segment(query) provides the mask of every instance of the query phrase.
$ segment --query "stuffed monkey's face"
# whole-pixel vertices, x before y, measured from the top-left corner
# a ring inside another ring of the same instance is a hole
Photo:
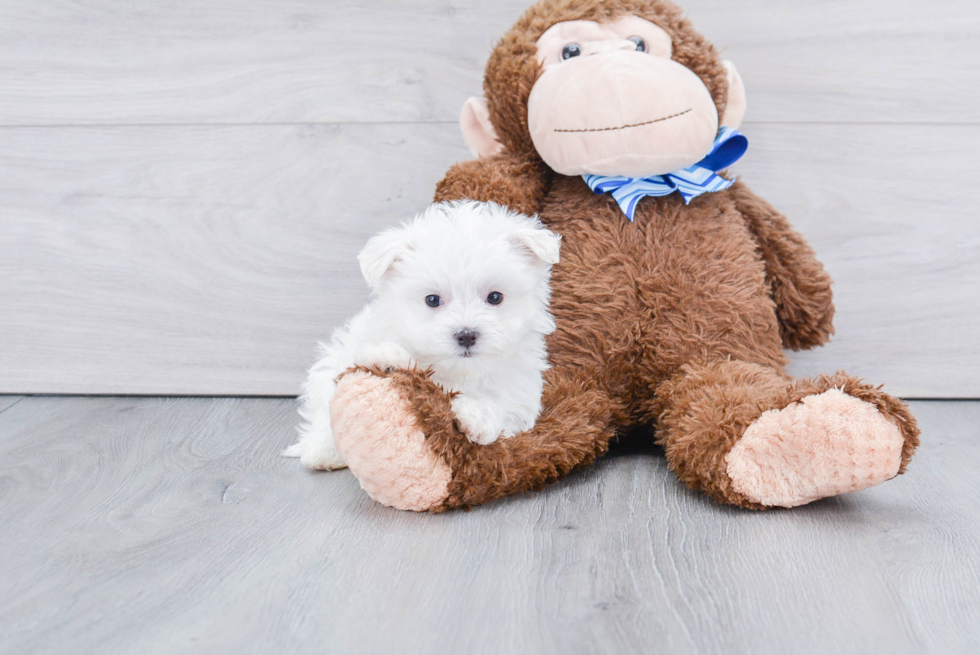
[[[668,33],[651,22],[632,15],[607,23],[571,21],[554,24],[537,40],[538,60],[544,69],[532,88],[528,103],[528,123],[533,143],[544,162],[561,175],[597,174],[642,177],[668,173],[695,164],[710,152],[719,127],[719,117],[710,92],[695,73],[671,59],[672,43]]]

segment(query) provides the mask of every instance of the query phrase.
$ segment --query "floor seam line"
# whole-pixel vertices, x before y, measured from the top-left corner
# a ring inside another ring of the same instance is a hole
[[[5,408],[1,410],[0,411],[0,415],[1,415],[12,408],[21,403],[22,401],[26,399],[26,397],[22,397],[16,401],[12,404]]]

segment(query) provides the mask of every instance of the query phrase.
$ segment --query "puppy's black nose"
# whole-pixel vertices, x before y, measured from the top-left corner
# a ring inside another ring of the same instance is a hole
[[[456,332],[454,336],[461,347],[468,349],[474,346],[479,336],[479,332],[467,328]]]

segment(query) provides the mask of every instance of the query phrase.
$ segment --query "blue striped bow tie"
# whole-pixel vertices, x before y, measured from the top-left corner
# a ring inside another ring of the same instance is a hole
[[[678,191],[686,204],[703,193],[721,191],[731,186],[735,180],[728,180],[715,173],[726,168],[743,156],[749,145],[746,137],[732,128],[721,128],[709,154],[699,162],[685,169],[666,174],[642,178],[633,178],[622,176],[610,176],[588,175],[583,176],[589,187],[597,194],[610,192],[630,221],[633,222],[636,206],[644,196],[663,196]]]

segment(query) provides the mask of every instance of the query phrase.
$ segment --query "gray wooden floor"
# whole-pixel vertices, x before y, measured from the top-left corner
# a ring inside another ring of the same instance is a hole
[[[593,468],[537,494],[516,497],[467,512],[425,516],[387,509],[369,500],[348,471],[312,474],[276,453],[293,438],[294,402],[282,399],[0,398],[0,653],[482,653],[976,653],[980,644],[980,401],[916,401],[912,405],[923,426],[923,445],[907,475],[874,489],[788,511],[748,512],[721,507],[678,485],[654,450],[622,449]]]

